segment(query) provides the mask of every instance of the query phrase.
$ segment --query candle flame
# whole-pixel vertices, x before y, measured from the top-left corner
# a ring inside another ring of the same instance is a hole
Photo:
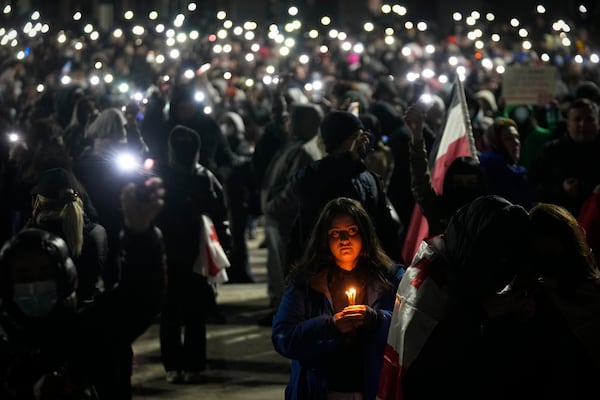
[[[349,305],[355,305],[356,295],[356,289],[354,288],[350,288],[344,293],[347,295],[348,299]]]

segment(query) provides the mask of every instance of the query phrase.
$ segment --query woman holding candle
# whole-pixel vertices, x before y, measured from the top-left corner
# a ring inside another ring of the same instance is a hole
[[[279,308],[274,318],[272,338],[275,349],[282,355],[293,360],[290,380],[286,389],[285,399],[374,399],[391,315],[394,303],[396,289],[404,270],[387,256],[380,245],[371,219],[360,203],[352,199],[340,197],[327,203],[314,227],[301,260],[291,271],[287,288]]]

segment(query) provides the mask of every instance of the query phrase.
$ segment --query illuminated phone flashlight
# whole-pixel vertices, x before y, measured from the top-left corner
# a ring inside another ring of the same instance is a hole
[[[430,104],[433,102],[433,98],[430,94],[426,93],[424,94],[423,94],[419,97],[419,101],[425,104]]]
[[[196,91],[194,95],[194,99],[195,101],[200,103],[204,101],[206,97],[205,93],[201,91]]]
[[[119,170],[126,173],[134,172],[140,168],[140,161],[138,157],[131,153],[127,152],[123,152],[116,155],[115,160],[116,165]]]
[[[432,107],[434,103],[434,99],[432,95],[428,93],[424,93],[419,97],[418,102],[418,103],[421,108],[423,112],[427,112]]]
[[[12,132],[7,134],[8,138],[8,141],[11,143],[17,143],[20,139],[20,135],[14,132]]]

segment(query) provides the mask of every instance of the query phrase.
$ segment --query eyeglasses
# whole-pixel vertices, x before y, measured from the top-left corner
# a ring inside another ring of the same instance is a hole
[[[353,237],[358,235],[359,233],[358,227],[354,226],[355,227],[350,227],[347,229],[332,229],[328,231],[328,236],[333,239],[337,239],[341,237],[345,238],[348,237]]]

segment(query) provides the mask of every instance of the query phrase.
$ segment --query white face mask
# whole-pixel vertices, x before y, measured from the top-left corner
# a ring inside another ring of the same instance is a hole
[[[25,314],[30,317],[38,318],[48,315],[50,311],[54,308],[57,303],[57,286],[55,280],[40,281],[27,283],[16,284],[14,290],[14,301],[19,309]]]

